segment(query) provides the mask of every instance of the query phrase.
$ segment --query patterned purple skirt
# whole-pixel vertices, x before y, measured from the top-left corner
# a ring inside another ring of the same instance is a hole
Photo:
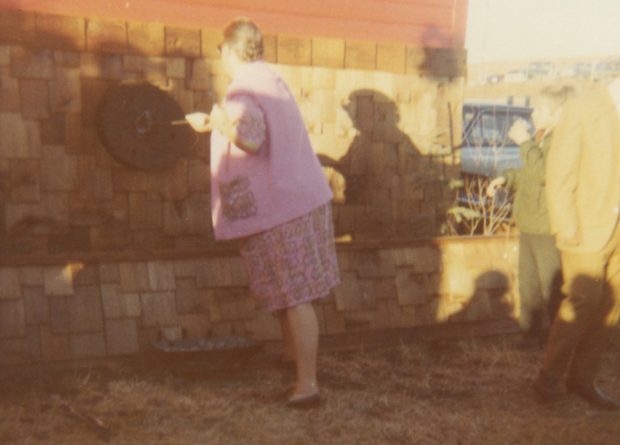
[[[329,294],[332,288],[340,283],[335,244],[331,207],[328,203],[296,219],[244,239],[241,244],[241,254],[249,276],[250,286],[259,307],[272,311],[284,309],[325,297]]]

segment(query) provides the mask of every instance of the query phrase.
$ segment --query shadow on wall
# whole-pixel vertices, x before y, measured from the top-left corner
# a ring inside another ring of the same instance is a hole
[[[334,203],[336,219],[346,220],[348,224],[337,224],[337,235],[358,239],[424,236],[431,236],[437,234],[438,216],[436,209],[442,195],[443,167],[439,157],[433,156],[431,150],[417,146],[399,126],[401,118],[397,105],[383,93],[369,89],[360,89],[351,93],[343,107],[351,119],[356,130],[356,135],[345,154],[338,159],[323,155],[318,155],[335,195]]]
[[[490,267],[489,263],[501,250],[493,248],[489,251],[489,258],[476,258],[487,248],[483,245],[470,251],[459,242],[439,246],[430,244],[387,251],[372,251],[356,250],[353,256],[342,253],[342,284],[334,290],[334,300],[322,304],[323,313],[332,320],[340,318],[346,331],[387,330],[398,328],[412,328],[478,322],[493,322],[489,329],[513,330],[517,328],[517,299],[512,272],[513,260],[499,259],[502,269]],[[326,334],[339,333],[331,332],[328,324]]]
[[[208,173],[209,150],[207,137],[202,136],[186,153],[157,170],[146,170],[116,161],[97,133],[99,107],[107,91],[124,81],[147,82],[160,88],[173,97],[183,111],[209,110],[214,100],[214,91],[209,60],[181,49],[166,50],[163,25],[160,30],[161,57],[153,57],[153,41],[146,39],[148,57],[143,49],[129,44],[124,22],[88,20],[81,18],[28,14],[17,11],[1,10],[0,15],[0,41],[10,58],[10,65],[0,66],[0,124],[4,132],[0,139],[0,198],[0,245],[4,255],[116,251],[144,252],[193,246],[205,247],[211,244]],[[196,178],[201,170],[205,177]]]
[[[501,322],[504,329],[518,329],[516,299],[512,291],[509,278],[504,272],[497,270],[489,270],[482,273],[475,278],[471,277],[466,266],[462,264],[443,264],[440,256],[435,250],[426,250],[427,257],[423,260],[416,260],[413,266],[399,267],[396,276],[396,289],[401,309],[394,313],[405,318],[404,326],[411,322],[412,316],[417,326],[427,326],[440,324],[494,321]],[[430,273],[422,273],[426,269]]]
[[[510,281],[504,272],[497,270],[488,270],[479,275],[475,280],[471,295],[465,297],[461,300],[452,296],[441,297],[435,315],[435,321],[468,321],[491,320],[511,320],[516,330],[518,324],[514,317],[516,316],[514,296],[510,292]],[[450,281],[456,282],[461,277],[450,277]]]
[[[430,26],[424,33],[421,48],[407,48],[407,65],[422,78],[422,84],[404,108],[378,90],[360,89],[351,93],[344,107],[354,124],[357,134],[345,155],[336,160],[325,155],[319,156],[335,195],[335,214],[337,235],[342,239],[406,238],[435,236],[439,235],[446,212],[454,199],[448,186],[449,178],[458,175],[451,149],[460,143],[462,98],[459,93],[465,73],[465,52],[458,49],[452,49],[452,37]],[[407,134],[402,130],[401,113],[402,109],[420,116],[406,116]]]

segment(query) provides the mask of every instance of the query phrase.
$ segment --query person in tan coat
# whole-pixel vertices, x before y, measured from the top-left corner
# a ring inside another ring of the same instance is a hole
[[[565,298],[551,327],[542,368],[534,386],[535,392],[544,403],[559,398],[562,379],[566,376],[566,389],[601,409],[620,410],[620,404],[600,391],[595,382],[602,356],[608,345],[620,315],[620,227],[618,223],[620,211],[620,77],[607,85],[598,84],[584,90],[580,95],[569,102],[556,129],[548,155],[546,167],[546,191],[551,229],[561,253]]]

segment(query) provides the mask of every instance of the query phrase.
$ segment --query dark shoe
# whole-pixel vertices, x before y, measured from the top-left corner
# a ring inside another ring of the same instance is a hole
[[[615,411],[620,411],[620,403],[612,399],[606,395],[592,383],[586,384],[568,381],[566,386],[568,391],[577,395],[592,405],[604,410]]]
[[[558,400],[562,396],[562,392],[558,381],[554,381],[547,378],[541,374],[534,382],[532,387],[538,400],[542,403],[550,403]]]
[[[302,398],[289,399],[286,405],[291,408],[300,409],[306,409],[318,407],[320,405],[321,401],[320,393],[318,392],[309,396],[301,397]]]

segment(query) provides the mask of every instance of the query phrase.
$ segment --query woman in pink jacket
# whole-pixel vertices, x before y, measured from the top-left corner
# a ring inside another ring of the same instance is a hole
[[[285,347],[289,345],[297,370],[297,381],[288,400],[290,407],[306,407],[316,405],[320,401],[316,375],[316,360],[318,345],[318,323],[311,301],[325,297],[340,281],[336,256],[330,203],[332,194],[313,150],[297,104],[286,83],[262,61],[263,47],[262,34],[256,25],[247,19],[236,19],[224,31],[224,41],[219,47],[225,71],[232,79],[222,105],[215,105],[210,114],[194,113],[186,117],[196,131],[211,131],[211,198],[213,225],[216,239],[240,239],[242,256],[249,276],[251,289],[259,306],[277,313],[281,323]]]

